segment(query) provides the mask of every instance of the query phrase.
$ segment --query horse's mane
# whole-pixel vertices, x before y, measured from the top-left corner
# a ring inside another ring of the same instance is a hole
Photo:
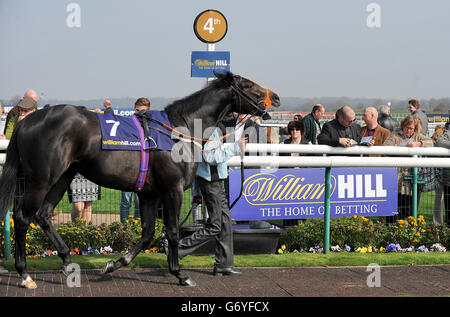
[[[178,118],[187,117],[198,109],[199,105],[204,104],[204,98],[210,95],[210,92],[216,90],[223,84],[223,80],[219,79],[215,79],[204,88],[191,94],[191,95],[175,101],[168,105],[164,109],[170,118]]]

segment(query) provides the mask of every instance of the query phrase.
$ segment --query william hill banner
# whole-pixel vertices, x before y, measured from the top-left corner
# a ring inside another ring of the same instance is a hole
[[[275,170],[245,169],[245,178],[242,195],[231,211],[231,217],[235,220],[301,219],[314,218],[320,218],[324,216],[325,174],[325,168],[300,168],[298,169],[279,169]],[[330,211],[330,217],[350,217],[355,215],[367,217],[376,216],[391,216],[397,214],[397,168],[332,168],[330,195],[331,206]],[[230,170],[230,204],[239,196],[241,187],[241,175],[240,170]]]

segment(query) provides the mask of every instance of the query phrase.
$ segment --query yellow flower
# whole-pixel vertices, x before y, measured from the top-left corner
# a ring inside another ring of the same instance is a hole
[[[282,245],[281,248],[283,251],[287,248],[286,247],[285,245]]]
[[[283,253],[283,251],[280,247],[280,249],[278,249],[278,253],[281,254]]]
[[[385,252],[386,250],[384,247],[380,247],[380,252]]]

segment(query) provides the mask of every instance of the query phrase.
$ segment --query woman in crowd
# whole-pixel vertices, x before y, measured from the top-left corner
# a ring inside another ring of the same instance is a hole
[[[69,200],[73,205],[71,217],[73,222],[74,222],[76,218],[80,218],[84,220],[87,224],[91,222],[92,214],[92,202],[101,199],[101,190],[99,186],[77,173],[70,185],[69,190]]]
[[[283,141],[284,144],[310,144],[309,140],[303,137],[304,133],[304,125],[302,121],[290,121],[287,127],[289,138]],[[298,156],[301,154],[299,153],[291,153],[290,155],[293,156]],[[288,155],[290,154],[279,154],[282,155]]]
[[[433,147],[434,145],[432,139],[426,136],[421,133],[422,129],[421,120],[413,115],[406,116],[408,117],[403,118],[400,124],[400,128],[393,131],[382,145],[389,146],[425,147]],[[404,219],[412,215],[412,188],[410,180],[404,180],[404,176],[412,173],[410,168],[398,168],[398,214],[397,219]],[[393,223],[394,217],[386,217],[387,222]],[[419,202],[419,196],[417,200]]]

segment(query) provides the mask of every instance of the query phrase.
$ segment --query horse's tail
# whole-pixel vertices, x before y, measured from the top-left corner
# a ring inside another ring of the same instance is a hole
[[[0,180],[0,221],[3,220],[14,199],[15,195],[16,185],[18,172],[20,164],[20,159],[17,147],[17,128],[13,134],[9,143],[7,150],[6,156],[6,160]]]

